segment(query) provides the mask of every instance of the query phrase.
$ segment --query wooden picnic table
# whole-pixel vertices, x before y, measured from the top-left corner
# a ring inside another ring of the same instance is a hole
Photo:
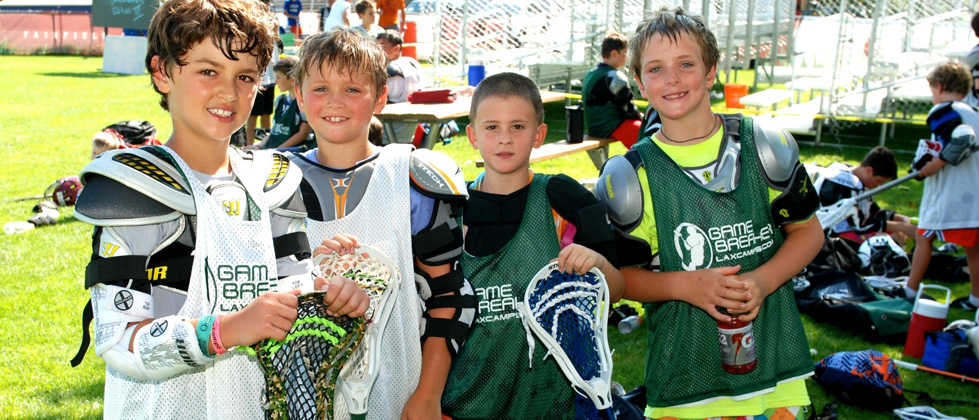
[[[442,125],[454,119],[462,117],[468,117],[471,103],[471,96],[459,96],[454,102],[437,104],[413,104],[406,102],[391,104],[387,104],[381,112],[374,115],[384,124],[384,137],[388,143],[410,143],[412,139],[399,139],[395,138],[396,129],[394,123],[428,123],[432,125],[427,137],[422,141],[420,148],[431,148],[438,141],[439,133]],[[542,91],[541,96],[544,103],[561,101],[565,99],[564,94],[556,92]]]

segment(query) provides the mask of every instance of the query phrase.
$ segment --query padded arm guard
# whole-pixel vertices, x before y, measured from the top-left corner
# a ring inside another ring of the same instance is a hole
[[[940,153],[940,158],[952,165],[958,165],[976,149],[976,134],[974,128],[966,124],[962,124],[955,127],[948,142],[942,149]]]
[[[213,358],[202,353],[194,326],[184,318],[177,316],[171,316],[157,319],[134,333],[133,352],[139,371],[146,379],[161,380],[169,378],[188,370],[211,362]]]
[[[162,380],[209,362],[213,359],[201,352],[193,325],[180,317],[173,316],[158,319],[134,333],[135,326],[128,325],[152,318],[154,314],[152,295],[121,287],[98,284],[91,289],[96,321],[96,355],[103,358],[108,366],[118,372],[136,379]],[[134,335],[133,352],[128,351],[130,340]]]
[[[454,359],[465,340],[477,314],[477,299],[469,281],[463,277],[462,271],[455,263],[453,270],[447,274],[433,278],[423,271],[416,268],[415,273],[415,280],[421,297],[426,305],[420,325],[421,340],[422,344],[430,337],[438,337],[445,338],[450,355]],[[454,308],[455,312],[451,318],[434,317],[430,315],[431,310],[440,308]]]

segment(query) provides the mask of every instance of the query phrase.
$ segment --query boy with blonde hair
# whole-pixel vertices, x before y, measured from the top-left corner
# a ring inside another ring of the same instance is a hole
[[[368,139],[373,114],[382,111],[387,99],[387,60],[377,44],[346,27],[311,36],[302,43],[296,68],[297,98],[316,135],[318,148],[290,158],[303,169],[302,194],[308,210],[307,233],[316,252],[354,253],[361,243],[381,251],[395,263],[402,281],[379,349],[382,362],[378,379],[370,394],[367,414],[370,419],[439,419],[439,403],[451,359],[460,349],[475,313],[476,300],[471,288],[456,264],[461,253],[462,233],[457,218],[466,197],[461,171],[445,154],[428,150],[414,150],[411,145],[395,144],[377,148]],[[336,414],[342,417],[346,412],[343,399],[337,399]]]
[[[265,379],[255,359],[234,347],[246,347],[266,338],[284,340],[296,319],[299,292],[323,288],[328,280],[317,277],[309,262],[309,248],[302,231],[305,210],[298,192],[301,174],[283,155],[266,152],[243,152],[229,147],[231,134],[244,125],[259,87],[260,76],[271,57],[277,25],[266,5],[250,0],[172,0],[162,3],[150,22],[146,66],[163,108],[171,113],[173,133],[165,145],[105,152],[79,174],[87,186],[75,209],[77,218],[94,225],[92,259],[86,270],[85,284],[92,296],[83,319],[95,321],[95,351],[106,363],[104,417],[110,419],[262,419]],[[363,316],[370,301],[354,281],[338,277],[331,279],[325,302],[336,315]],[[72,363],[78,365],[88,346],[87,327],[81,350]]]
[[[919,174],[925,178],[914,254],[906,292],[917,292],[931,258],[932,242],[937,239],[963,246],[969,268],[971,288],[970,296],[958,298],[952,303],[953,307],[974,311],[979,307],[979,211],[979,197],[975,193],[975,180],[979,178],[979,159],[972,152],[977,148],[975,134],[979,129],[979,115],[974,108],[962,102],[971,89],[972,77],[962,65],[950,61],[938,66],[927,77],[935,106],[930,110],[927,120],[933,134],[932,140],[940,146],[938,156],[926,162],[916,163],[915,167],[921,167]]]
[[[700,19],[677,10],[663,9],[640,24],[630,43],[632,69],[643,95],[660,114],[663,127],[654,135],[643,139],[624,155],[608,160],[596,185],[596,195],[608,205],[610,217],[623,238],[633,244],[631,254],[620,254],[624,268],[625,298],[645,303],[649,332],[646,367],[647,417],[693,419],[733,416],[752,418],[796,418],[810,402],[804,381],[814,369],[789,280],[811,261],[823,243],[822,229],[813,216],[819,201],[798,156],[798,149],[791,136],[782,130],[764,126],[743,115],[716,115],[710,108],[709,88],[713,85],[719,54],[715,38]],[[753,322],[753,336],[723,355],[718,345],[718,322],[731,322],[735,316],[742,322]],[[726,371],[721,365],[750,365],[748,347],[755,351],[757,364],[751,372],[737,374]],[[658,271],[652,270],[658,256]]]
[[[521,301],[530,282],[541,268],[556,259],[563,271],[583,273],[596,266],[606,276],[613,302],[621,296],[623,278],[615,266],[614,237],[603,206],[584,187],[565,175],[536,174],[529,167],[530,152],[543,144],[547,131],[540,91],[531,79],[514,73],[503,73],[488,77],[479,83],[473,95],[467,134],[470,142],[484,160],[485,170],[469,186],[469,199],[463,217],[465,225],[465,251],[461,260],[463,273],[472,283],[480,300],[480,311],[466,345],[453,363],[442,404],[445,413],[455,419],[566,419],[591,418],[596,414],[594,406],[587,397],[583,407],[576,408],[575,393],[553,358],[545,359],[546,347],[538,344],[532,354],[533,368],[528,367],[528,354],[531,350],[523,335],[521,320],[516,303]]]

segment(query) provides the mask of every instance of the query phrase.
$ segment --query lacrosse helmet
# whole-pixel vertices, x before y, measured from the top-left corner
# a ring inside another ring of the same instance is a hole
[[[45,198],[54,202],[59,206],[71,206],[75,204],[80,193],[83,188],[78,176],[68,176],[59,179],[52,183],[45,191]]]

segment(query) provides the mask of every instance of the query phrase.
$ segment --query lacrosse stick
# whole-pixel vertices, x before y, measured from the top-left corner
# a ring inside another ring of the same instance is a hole
[[[319,268],[323,277],[328,279],[337,276],[343,276],[353,280],[361,286],[370,298],[370,307],[365,316],[368,325],[363,343],[354,352],[349,361],[340,372],[340,377],[337,384],[344,398],[352,420],[366,419],[368,397],[380,369],[380,351],[383,332],[394,305],[394,296],[400,283],[396,265],[381,251],[362,245],[354,254],[320,254],[312,261]]]
[[[944,371],[899,360],[894,359],[895,364],[900,367],[911,370],[923,371],[958,379],[962,382],[968,382],[976,384],[979,384],[979,378],[972,377],[965,375]]]
[[[32,200],[44,198],[46,196],[42,194],[40,195],[36,195],[24,197],[9,199],[5,201],[7,202],[16,202]]]
[[[816,213],[816,216],[824,230],[829,229],[846,219],[847,217],[856,215],[856,205],[859,201],[894,187],[902,183],[914,178],[918,175],[918,171],[916,170],[908,174],[888,182],[873,189],[849,198],[840,201],[832,205],[820,208]]]
[[[892,410],[895,417],[901,420],[936,420],[940,419],[945,420],[967,420],[963,417],[954,417],[942,414],[932,407],[926,406],[912,406]]]
[[[323,301],[326,292],[315,292],[299,296],[298,314],[295,323],[284,340],[266,339],[252,346],[266,379],[266,391],[263,402],[267,419],[309,419],[332,418],[333,396],[337,378],[344,364],[364,337],[365,324],[363,318],[333,317],[326,314],[327,306]]]
[[[611,381],[612,361],[607,339],[607,321],[610,302],[609,292],[603,274],[594,268],[582,276],[576,273],[568,274],[558,270],[557,262],[553,262],[544,267],[536,274],[526,290],[524,302],[520,309],[525,328],[529,328],[528,341],[532,358],[534,344],[530,331],[542,341],[578,394],[590,398],[596,408],[603,411],[611,406]]]

